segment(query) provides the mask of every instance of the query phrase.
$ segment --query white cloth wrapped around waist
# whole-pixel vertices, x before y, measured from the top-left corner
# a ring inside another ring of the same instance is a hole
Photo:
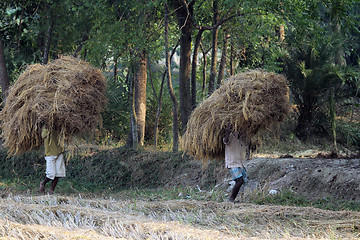
[[[66,175],[65,165],[64,160],[63,154],[58,155],[60,156],[47,156],[45,157],[46,163],[46,177],[53,180],[56,177],[65,177]]]
[[[239,134],[237,132],[233,132],[229,134],[229,138],[227,143],[225,145],[225,164],[226,168],[235,168],[239,167],[243,168],[246,167],[247,159],[248,145],[245,140],[244,141],[242,137],[238,137]]]

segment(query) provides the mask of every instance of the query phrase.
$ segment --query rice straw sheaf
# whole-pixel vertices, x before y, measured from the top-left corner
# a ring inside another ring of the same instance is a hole
[[[106,92],[106,81],[101,71],[91,66],[87,62],[71,57],[66,56],[53,61],[46,65],[35,64],[27,67],[10,89],[5,105],[0,114],[3,144],[7,149],[9,154],[18,154],[37,149],[41,146],[43,142],[41,138],[41,129],[45,125],[50,129],[56,129],[60,132],[58,141],[63,147],[66,141],[71,141],[74,136],[81,136],[96,128],[101,121],[100,114],[107,103]]]
[[[285,77],[280,74],[266,72],[262,70],[254,70],[242,73],[231,77],[226,81],[207,99],[202,102],[192,113],[187,124],[187,128],[182,140],[183,147],[186,152],[197,159],[205,161],[209,159],[224,159],[224,145],[222,141],[226,127],[231,124],[232,128],[244,136],[249,140],[257,133],[268,129],[275,124],[283,121],[290,111],[289,92]]]

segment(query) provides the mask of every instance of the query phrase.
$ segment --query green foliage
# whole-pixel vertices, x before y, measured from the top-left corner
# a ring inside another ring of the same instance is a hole
[[[279,38],[275,30],[279,25],[284,24],[284,20],[277,16],[275,11],[273,12],[269,11],[269,7],[266,2],[256,3],[246,1],[238,2],[240,8],[238,11],[241,16],[234,18],[234,20],[224,25],[223,27],[228,28],[231,34],[231,38],[230,40],[235,50],[235,61],[238,61],[238,66],[237,71],[240,71],[245,68],[261,68],[273,71],[280,72],[283,68],[283,64],[280,60],[284,57],[285,52],[283,44],[279,42]]]
[[[341,210],[360,211],[360,204],[359,202],[349,201],[345,201],[334,198],[325,198],[317,200],[311,202],[311,206],[323,209],[336,211]]]
[[[271,195],[260,191],[253,195],[248,201],[258,204],[265,205],[270,205],[268,204],[275,205],[290,206],[305,207],[314,207],[322,209],[338,211],[343,210],[360,211],[360,203],[351,201],[350,202],[332,198],[325,198],[312,200],[305,197],[290,190],[284,190],[278,194]]]
[[[165,70],[160,64],[156,63],[151,63],[151,66],[148,81],[152,81],[152,84],[148,84],[147,93],[147,108],[146,123],[147,121],[145,139],[150,145],[154,139],[155,123],[158,108],[159,104],[159,99],[161,88],[161,83],[163,79]],[[162,92],[161,106],[161,110],[158,129],[158,147],[162,148],[166,146],[171,140],[172,134],[172,105],[168,91],[167,81],[165,76]],[[149,79],[151,74],[151,80]]]
[[[57,193],[68,195],[74,194],[91,195],[114,196],[125,199],[153,201],[184,199],[222,202],[227,201],[227,195],[223,189],[215,187],[215,179],[219,169],[217,164],[210,163],[200,178],[196,179],[203,188],[177,183],[177,177],[191,176],[190,171],[200,170],[201,166],[180,153],[135,151],[130,149],[118,148],[104,151],[97,150],[87,151],[71,157],[67,162],[67,177],[60,180],[56,190]],[[38,152],[34,152],[15,157],[8,157],[4,151],[0,151],[1,160],[0,165],[0,174],[2,178],[0,182],[0,189],[3,193],[16,192],[31,194],[37,194],[40,181],[44,178],[45,164],[44,157]],[[310,199],[290,190],[282,190],[277,194],[271,195],[263,189],[255,189],[248,192],[240,193],[239,198],[242,202],[259,204],[306,207],[313,207],[331,210],[345,210],[360,211],[360,203],[333,198]]]
[[[112,78],[108,77],[108,90],[107,95],[108,99],[108,103],[102,116],[103,118],[103,127],[105,131],[110,133],[110,135],[116,139],[121,140],[121,138],[127,134],[129,125],[130,117],[129,96],[125,73],[119,72],[116,81]]]
[[[289,44],[287,57],[285,59],[286,65],[285,72],[291,83],[291,88],[294,100],[298,107],[299,113],[299,119],[296,131],[297,135],[302,138],[307,138],[312,135],[320,135],[324,136],[334,135],[335,128],[334,121],[336,113],[333,111],[335,102],[340,102],[348,96],[349,92],[350,81],[359,74],[354,68],[344,66],[337,64],[338,58],[342,51],[347,51],[345,43],[349,41],[349,36],[345,34],[340,35],[338,32],[333,31],[332,22],[326,18],[326,13],[332,9],[331,7],[320,5],[315,13],[314,9],[307,11],[312,18],[306,19],[301,19],[309,24],[300,24],[295,27],[290,28],[287,41]],[[292,20],[296,23],[300,20],[295,16]]]
[[[16,79],[26,64],[34,62],[41,55],[40,51],[32,51],[33,46],[37,44],[34,41],[34,36],[30,34],[33,27],[29,9],[35,5],[28,2],[24,5],[16,1],[5,1],[0,6],[0,30],[2,34],[4,45],[4,50],[8,74],[9,74],[10,80]],[[22,23],[20,28],[20,22]]]
[[[339,143],[341,143],[351,148],[352,147],[356,149],[360,149],[360,123],[358,122],[350,122],[339,119],[337,122],[338,130],[338,135],[337,133]]]
[[[187,156],[183,156],[182,153],[175,154],[171,152],[148,152],[143,150],[135,151],[131,149],[123,148],[115,148],[110,150],[99,150],[93,149],[89,151],[82,151],[79,148],[79,154],[66,154],[66,177],[59,182],[59,187],[57,191],[64,193],[84,192],[89,193],[117,192],[121,190],[132,188],[145,189],[151,189],[161,187],[168,183],[171,186],[177,186],[174,182],[174,175],[182,175],[195,168],[199,168],[200,163],[191,161]],[[45,176],[45,160],[43,155],[38,152],[33,152],[14,157],[8,157],[6,153],[2,149],[0,157],[3,159],[0,163],[0,173],[2,177],[2,188],[13,188],[17,191],[23,191],[38,192],[39,183]],[[201,180],[207,183],[214,182],[214,176],[208,174]],[[183,194],[197,190],[186,189],[184,185]],[[215,192],[212,197],[217,198]]]
[[[45,161],[43,155],[36,151],[18,156],[8,156],[6,152],[5,152],[3,148],[0,152],[1,164],[4,167],[1,167],[0,174],[3,179],[19,179],[19,181],[25,181],[36,178],[40,179],[44,177],[45,170],[44,165]]]
[[[278,194],[271,195],[266,193],[264,194],[263,192],[259,191],[251,200],[258,204],[263,204],[261,205],[268,204],[280,205],[289,206],[303,206],[301,207],[309,206],[310,204],[309,200],[305,198],[298,195],[292,191],[288,190],[285,190]]]
[[[137,58],[137,51],[145,50],[151,54],[155,55],[160,45],[159,39],[161,34],[158,15],[157,6],[158,2],[152,2],[146,5],[147,1],[132,1],[112,2],[103,1],[101,2],[92,0],[92,10],[95,14],[96,18],[90,32],[90,37],[83,51],[87,58],[91,59],[95,63],[100,66],[104,65],[108,59],[114,56],[119,56],[126,62],[128,62],[127,66]]]
[[[0,29],[4,38],[5,56],[7,63],[7,70],[13,82],[23,70],[26,65],[41,62],[45,43],[48,35],[48,28],[51,16],[54,22],[53,33],[50,52],[50,58],[56,57],[60,54],[73,54],[78,47],[82,44],[90,28],[92,20],[91,14],[85,6],[80,2],[75,3],[72,1],[34,1],[27,0],[23,1],[6,1],[0,5],[1,12],[0,19]]]
[[[169,181],[169,176],[172,176],[181,166],[183,159],[181,153],[173,155],[171,152],[157,152],[155,159],[155,155],[142,150],[136,151],[125,148],[117,148],[112,150],[100,151],[96,151],[88,155],[77,155],[70,159],[66,177],[73,182],[83,183],[83,187],[91,191],[96,189],[100,191],[103,189],[107,191],[116,191],[129,188],[155,188],[161,186]]]
[[[339,105],[347,101],[351,97],[358,102],[360,85],[358,79],[359,73],[353,69],[358,68],[360,51],[359,38],[360,6],[358,1],[350,0],[239,1],[235,0],[218,0],[220,18],[233,17],[219,27],[219,54],[220,52],[224,29],[230,33],[228,56],[232,44],[236,72],[249,68],[261,68],[286,74],[290,80],[293,100],[300,110],[298,133],[310,129],[306,132],[299,135],[317,134],[330,136],[332,124],[337,112],[329,111],[335,107],[329,103],[331,99],[331,89],[337,89],[333,99]],[[161,78],[161,62],[164,56],[163,1],[129,1],[86,0],[72,1],[32,0],[14,1],[6,0],[0,2],[0,30],[4,40],[6,64],[11,81],[15,80],[28,64],[41,62],[50,22],[52,15],[54,23],[50,54],[51,59],[63,54],[68,55],[77,54],[107,72],[112,71],[114,60],[118,65],[118,78],[109,82],[109,104],[103,116],[105,132],[118,140],[125,139],[129,126],[129,118],[128,83],[125,79],[126,72],[137,59],[137,52],[145,50],[151,63],[157,67],[150,70],[153,77],[157,97],[148,84],[146,135],[147,144],[153,141],[153,127],[158,104],[157,100]],[[159,141],[164,145],[169,144],[171,137],[171,103],[165,84],[164,88],[162,112],[159,128]],[[212,1],[195,1],[193,21],[200,26],[213,26]],[[170,18],[170,46],[174,46],[178,41],[180,32],[176,20],[176,14],[172,10]],[[203,68],[201,60],[197,75],[197,97],[200,102],[206,95],[202,95],[202,77],[199,71]],[[205,52],[211,48],[212,31],[204,31],[202,41]],[[349,67],[345,68],[334,63],[337,51],[343,51],[345,59]],[[351,132],[348,127],[337,124],[339,141],[344,142],[345,132]],[[177,67],[173,60],[173,87],[178,94]],[[281,25],[285,27],[285,41],[280,43],[277,28]],[[356,133],[350,133],[347,142],[357,145]],[[229,66],[225,74],[225,78],[229,76]],[[335,32],[337,24],[341,27],[339,31]],[[193,39],[198,31],[193,30]]]

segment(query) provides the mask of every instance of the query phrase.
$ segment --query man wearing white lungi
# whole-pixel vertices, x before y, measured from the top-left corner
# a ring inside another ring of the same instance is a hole
[[[244,182],[247,182],[247,176],[246,163],[248,159],[250,154],[249,143],[246,142],[246,136],[241,135],[237,131],[233,131],[231,126],[226,129],[225,134],[223,140],[224,145],[225,143],[225,165],[229,170],[232,177],[235,182],[231,195],[229,199],[230,202],[234,202],[237,195],[240,189]]]
[[[49,189],[49,194],[53,194],[55,188],[57,184],[60,177],[66,177],[65,169],[64,156],[63,158],[64,147],[60,146],[58,142],[58,132],[55,130],[49,131],[44,125],[41,135],[44,141],[45,152],[46,168],[46,176],[44,180],[40,184],[40,193],[45,193],[45,186],[47,182],[52,181],[50,191]]]

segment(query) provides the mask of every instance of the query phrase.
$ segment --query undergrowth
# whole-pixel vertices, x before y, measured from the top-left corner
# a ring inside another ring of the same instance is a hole
[[[56,193],[62,195],[80,195],[91,197],[103,197],[114,196],[124,199],[138,199],[148,201],[162,201],[182,199],[222,202],[227,201],[227,193],[222,189],[216,188],[214,180],[219,172],[218,163],[210,163],[207,172],[199,175],[191,176],[191,172],[201,169],[201,163],[192,161],[181,153],[174,154],[170,152],[148,151],[141,150],[137,151],[124,148],[117,148],[109,150],[102,150],[86,151],[82,154],[72,156],[67,165],[67,177],[59,181]],[[40,181],[44,178],[45,164],[41,151],[14,157],[8,157],[4,151],[0,151],[1,162],[0,173],[0,192],[2,197],[15,193],[30,195],[37,195]],[[282,191],[274,195],[269,195],[267,191],[260,189],[255,189],[250,193],[244,193],[238,197],[239,201],[267,205],[276,205],[310,207],[332,210],[345,210],[360,211],[360,202],[343,201],[332,198],[326,198],[314,200],[307,198],[289,190]],[[186,180],[203,183],[202,187],[191,185],[182,185],[177,182],[176,177],[184,173],[188,174]]]
[[[330,197],[326,198],[318,199],[309,199],[305,197],[298,193],[296,193],[290,190],[285,190],[277,194],[270,194],[259,191],[255,191],[252,196],[248,201],[254,203],[264,205],[279,205],[286,206],[309,207],[313,207],[327,210],[331,210],[336,211],[343,210],[360,211],[360,203],[352,201],[346,201]]]

